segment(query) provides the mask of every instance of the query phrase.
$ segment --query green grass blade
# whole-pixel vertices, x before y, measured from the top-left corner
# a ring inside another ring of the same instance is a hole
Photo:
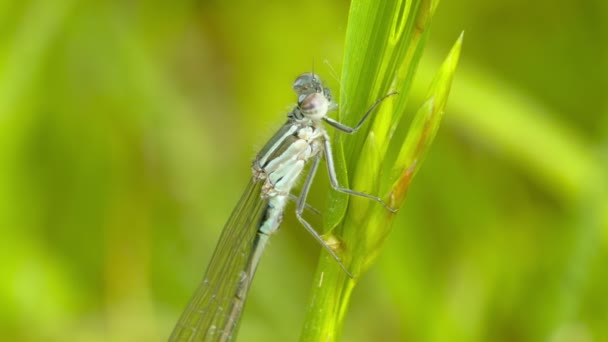
[[[390,188],[401,174],[403,166],[410,156],[406,151],[397,159],[402,164],[394,166],[394,158],[386,158],[395,130],[404,113],[410,87],[429,32],[429,27],[437,2],[429,1],[353,1],[350,12],[346,40],[344,67],[342,76],[343,86],[340,102],[340,121],[353,127],[365,112],[378,98],[396,90],[399,94],[383,101],[371,118],[355,135],[345,137],[338,133],[334,135],[335,162],[337,166],[340,184],[355,190],[388,198],[385,194],[395,195]],[[395,215],[374,201],[354,196],[348,197],[331,189],[328,211],[324,223],[326,238],[337,251],[355,278],[349,279],[333,259],[328,258],[325,252],[320,259],[307,316],[301,337],[301,341],[334,341],[339,338],[350,297],[358,279],[376,257],[389,231]],[[432,141],[441,120],[459,53],[462,39],[459,39],[431,87],[429,94],[430,99],[417,116],[409,138],[404,142],[411,147],[402,147],[404,151],[414,150],[420,159]],[[418,144],[426,132],[426,138],[423,150],[412,149],[413,144]],[[383,175],[384,170],[394,169],[400,172],[392,178]],[[426,131],[421,127],[426,121],[422,119],[429,119],[432,130]],[[396,209],[402,204],[393,201]]]
[[[458,62],[462,44],[463,34],[461,34],[434,79],[430,87],[424,103],[417,113],[414,119],[394,165],[390,180],[393,184],[390,197],[390,204],[394,207],[400,207],[404,200],[407,190],[412,178],[419,169],[422,161],[432,143],[442,120],[453,78]]]
[[[399,95],[383,102],[364,126],[354,136],[334,138],[335,149],[344,148],[344,159],[346,166],[339,165],[343,160],[336,160],[339,172],[338,177],[342,185],[354,188],[359,185],[361,191],[378,192],[377,177],[370,177],[368,173],[357,176],[353,172],[348,176],[345,170],[360,170],[362,166],[378,163],[366,158],[359,158],[358,151],[361,151],[370,131],[374,131],[377,160],[384,159],[391,137],[405,110],[409,90],[429,32],[428,28],[437,3],[429,0],[423,1],[354,1],[351,5],[346,36],[344,66],[342,74],[343,89],[341,94],[339,120],[351,126],[356,124],[364,113],[376,100],[392,91],[397,91]],[[343,219],[349,198],[344,195],[330,190],[330,211],[324,221],[326,231],[333,229]]]

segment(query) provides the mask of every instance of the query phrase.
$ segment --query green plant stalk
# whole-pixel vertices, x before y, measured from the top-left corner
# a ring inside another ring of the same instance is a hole
[[[352,4],[347,31],[345,66],[343,76],[346,99],[341,99],[341,120],[347,123],[356,122],[359,113],[377,98],[392,91],[399,91],[399,96],[383,102],[371,124],[357,133],[356,137],[343,138],[339,135],[335,135],[336,159],[342,184],[352,184],[351,188],[373,194],[380,194],[391,207],[398,209],[403,203],[410,183],[434,138],[442,118],[461,47],[462,34],[452,49],[431,85],[426,100],[412,121],[407,137],[402,141],[392,141],[393,134],[405,110],[408,92],[428,34],[428,29],[437,2],[423,0],[410,2],[392,1],[356,1]],[[334,341],[339,339],[351,295],[360,277],[375,260],[390,230],[396,215],[383,207],[366,199],[343,196],[330,191],[329,214],[325,221],[326,239],[340,256],[355,278],[349,278],[332,259],[323,253],[317,269],[307,316],[301,338],[302,341]],[[400,148],[396,156],[389,155],[389,144],[397,144]],[[347,176],[346,168],[354,172]]]

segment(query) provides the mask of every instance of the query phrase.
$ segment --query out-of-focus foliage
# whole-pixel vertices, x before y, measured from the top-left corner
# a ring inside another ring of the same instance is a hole
[[[299,73],[315,68],[336,90],[340,88],[325,60],[339,73],[349,3],[332,1],[275,2],[211,1],[200,2],[36,0],[0,2],[0,317],[3,339],[26,341],[164,341],[202,275],[221,228],[248,180],[250,159],[278,125],[294,100],[290,84]],[[382,255],[354,292],[343,335],[345,341],[409,340],[416,341],[600,341],[608,338],[608,190],[608,108],[606,93],[608,86],[608,4],[601,0],[581,2],[556,1],[442,1],[434,17],[432,32],[410,102],[412,115],[420,105],[431,77],[461,30],[466,30],[466,42],[442,127],[412,186]],[[285,225],[267,250],[253,285],[239,334],[243,341],[289,341],[298,339],[319,247],[288,214]],[[310,199],[314,206],[324,208],[327,180],[320,176]]]

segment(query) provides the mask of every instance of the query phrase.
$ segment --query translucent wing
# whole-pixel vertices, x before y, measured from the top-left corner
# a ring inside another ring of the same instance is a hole
[[[268,205],[268,200],[260,198],[260,193],[262,182],[256,182],[252,179],[224,228],[203,280],[196,291],[173,331],[169,340],[182,342],[207,341],[228,341],[235,332],[250,283],[258,261],[266,242],[267,236],[260,236],[257,232]]]

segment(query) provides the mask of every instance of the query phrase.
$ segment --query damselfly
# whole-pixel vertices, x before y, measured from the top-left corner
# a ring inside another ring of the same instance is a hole
[[[324,87],[319,77],[313,73],[306,73],[299,76],[292,87],[298,96],[297,106],[288,114],[287,121],[257,155],[252,166],[253,176],[222,232],[204,278],[173,331],[169,341],[228,341],[234,336],[250,285],[263,251],[271,234],[277,231],[281,222],[284,208],[289,199],[296,199],[296,218],[330,254],[350,277],[352,276],[334,251],[302,216],[312,182],[323,155],[325,158],[331,186],[337,191],[370,199],[376,201],[393,211],[381,198],[342,187],[337,178],[329,136],[322,122],[326,123],[338,130],[350,134],[355,133],[382,100],[395,93],[389,94],[378,100],[370,107],[355,127],[350,127],[328,117],[327,113],[337,109],[337,105],[333,100],[329,89]],[[308,160],[313,160],[298,198],[290,193]]]

